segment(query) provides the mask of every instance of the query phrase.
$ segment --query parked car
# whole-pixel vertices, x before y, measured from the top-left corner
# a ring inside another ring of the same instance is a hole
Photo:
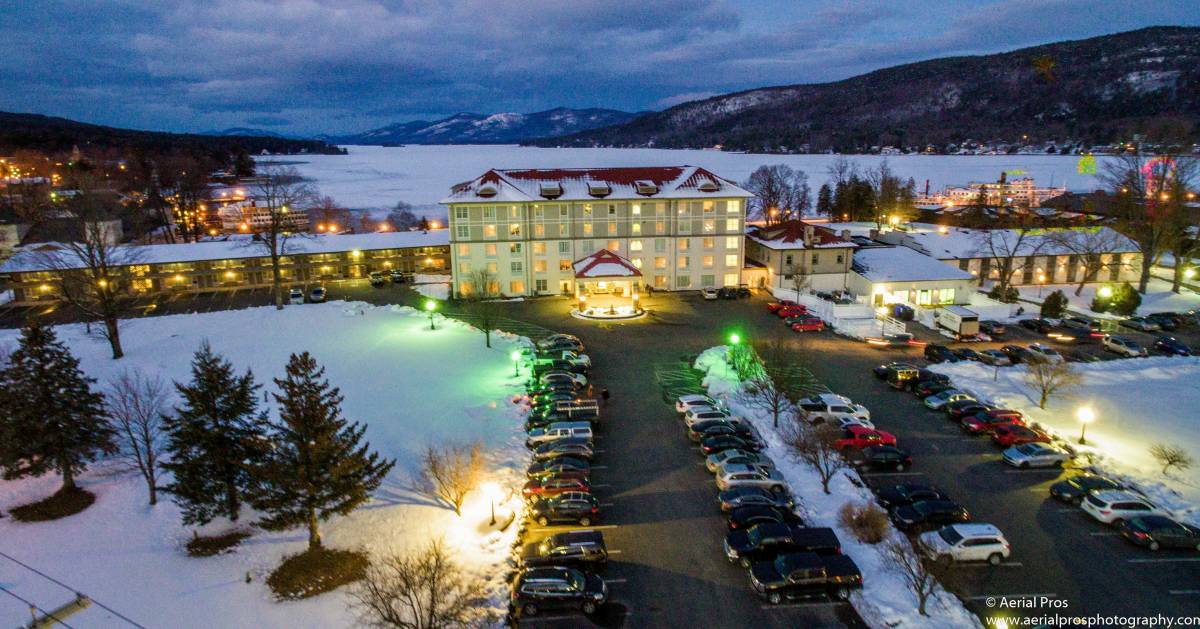
[[[794,308],[796,307],[805,308],[793,300],[780,300],[778,301],[767,303],[767,308],[768,312],[775,313],[784,308]]]
[[[792,524],[802,524],[801,518],[791,511],[765,505],[749,505],[732,510],[729,515],[727,523],[728,530],[746,529],[759,524],[769,523]]]
[[[1098,341],[1103,335],[1098,329],[1098,323],[1093,327],[1094,322],[1081,322],[1078,317],[1077,318],[1064,319],[1059,327],[1049,335],[1061,342],[1090,343]]]
[[[1117,325],[1145,332],[1149,332],[1158,331],[1162,329],[1160,325],[1151,320],[1144,317],[1134,316],[1119,321]]]
[[[1027,318],[1019,321],[1020,326],[1041,334],[1046,334],[1054,328],[1055,324],[1049,320],[1042,318]]]
[[[731,300],[735,300],[738,298],[737,289],[734,287],[730,287],[726,286],[728,287],[723,287],[718,290],[718,296],[720,299]]]
[[[736,294],[738,298],[748,298],[752,296],[752,292],[750,286],[747,284],[739,284],[736,289]]]
[[[545,383],[562,382],[571,382],[578,386],[587,386],[587,377],[581,374],[563,370],[555,370],[544,373],[539,376],[539,382]]]
[[[1006,355],[1012,364],[1027,362],[1032,355],[1027,348],[1016,345],[1006,345],[1000,348],[1000,351]]]
[[[949,389],[924,398],[923,402],[926,407],[933,410],[941,410],[947,403],[965,400],[975,400],[974,396],[958,389]]]
[[[1007,464],[1021,469],[1036,467],[1054,467],[1062,465],[1071,458],[1066,452],[1050,445],[1035,442],[1018,445],[1009,448],[1002,453],[1002,460]]]
[[[303,304],[305,300],[303,290],[298,288],[292,288],[289,292],[289,303],[294,305]]]
[[[1166,355],[1179,356],[1191,356],[1191,349],[1185,344],[1174,337],[1164,336],[1159,336],[1154,343],[1153,348],[1158,352]]]
[[[1034,443],[1050,443],[1051,439],[1047,434],[1023,425],[1011,424],[995,427],[991,432],[991,437],[996,444],[1006,448],[1023,444]]]
[[[721,511],[728,512],[743,506],[756,505],[764,505],[789,510],[795,509],[795,502],[791,495],[786,493],[777,493],[757,487],[734,487],[719,493],[717,500],[718,505]]]
[[[756,465],[764,467],[775,467],[774,463],[771,458],[764,454],[738,450],[727,450],[711,455],[706,458],[706,469],[711,472],[716,473],[722,466],[730,464],[745,464]]]
[[[1181,318],[1172,313],[1153,313],[1143,317],[1148,321],[1159,326],[1162,331],[1175,331],[1181,325]]]
[[[694,407],[684,413],[684,420],[685,424],[689,429],[696,424],[713,421],[724,421],[732,423],[741,423],[741,419],[733,416],[727,411],[709,407]]]
[[[311,289],[309,293],[309,301],[313,303],[322,303],[326,301],[327,297],[327,292],[325,288],[317,286]]]
[[[1124,489],[1120,483],[1105,477],[1091,474],[1081,474],[1052,484],[1049,489],[1050,495],[1058,500],[1069,503],[1079,505],[1085,497],[1092,491],[1103,491]]]
[[[928,500],[949,500],[949,496],[945,494],[934,486],[922,483],[901,483],[880,488],[876,495],[877,502],[886,509],[890,510],[897,507]]]
[[[720,435],[705,439],[701,443],[700,448],[702,453],[706,456],[729,449],[737,449],[756,452],[763,450],[761,444],[754,442],[747,441],[737,437],[729,435]]]
[[[553,496],[569,492],[581,492],[590,493],[591,489],[590,485],[586,479],[568,476],[553,476],[528,480],[522,488],[522,496],[528,500],[534,500],[545,497]]]
[[[734,423],[729,420],[729,416],[709,419],[702,419],[688,426],[687,435],[692,442],[699,442],[710,436],[715,436],[719,434],[728,434],[739,436]]]
[[[1123,355],[1127,357],[1136,357],[1147,356],[1148,352],[1137,343],[1129,338],[1115,335],[1105,335],[1102,340],[1103,346],[1105,350]]]
[[[818,332],[824,330],[824,323],[819,317],[807,316],[789,320],[792,331],[797,332],[815,331]]]
[[[567,565],[602,566],[607,563],[608,553],[602,533],[594,530],[574,530],[553,535],[536,543],[529,544],[523,547],[521,555],[521,564],[526,567],[554,565],[558,566]]]
[[[764,488],[776,493],[784,492],[787,488],[786,480],[777,469],[745,465],[735,465],[726,467],[723,472],[716,475],[716,484],[719,490],[725,490],[733,487],[746,486]]]
[[[1052,363],[1063,362],[1063,357],[1054,349],[1039,343],[1034,343],[1028,346],[1028,350],[1034,358],[1042,361]]]
[[[1129,517],[1121,526],[1122,537],[1137,545],[1146,547],[1153,552],[1163,548],[1181,548],[1200,551],[1200,528],[1189,524],[1178,522],[1169,517],[1157,515]]]
[[[590,472],[590,462],[577,457],[565,456],[545,459],[531,463],[527,469],[527,478],[559,474],[570,471],[581,472],[585,474]]]
[[[1099,332],[1101,329],[1100,323],[1093,319],[1084,316],[1076,315],[1063,318],[1062,321],[1063,325],[1077,326],[1088,330],[1092,332]]]
[[[823,555],[806,553],[783,553],[768,561],[753,562],[749,570],[751,585],[759,596],[771,604],[779,604],[786,600],[805,598],[825,594],[840,600],[848,599],[851,591],[862,587],[863,578],[860,570],[850,557],[843,555]]]
[[[600,510],[597,499],[590,493],[584,492],[568,492],[551,497],[538,499],[530,505],[528,510],[529,518],[542,526],[547,526],[551,523],[562,522],[578,523],[582,526],[589,526],[599,519]]]
[[[1017,425],[1024,426],[1023,415],[1018,411],[1006,409],[990,409],[980,411],[962,418],[960,424],[965,432],[972,434],[979,434],[990,433],[1000,427]]]
[[[598,575],[563,566],[534,567],[521,573],[517,578],[512,589],[510,604],[513,610],[521,616],[535,616],[543,611],[568,609],[581,611],[586,614],[593,614],[608,600],[608,586]]]
[[[839,450],[852,449],[861,450],[870,446],[883,445],[896,445],[896,437],[888,432],[871,429],[860,426],[849,426],[843,430],[843,436],[834,443]]]
[[[586,439],[570,438],[556,440],[538,445],[533,451],[532,455],[534,460],[552,459],[561,456],[570,456],[588,460],[593,459],[593,450],[590,440]]]
[[[902,370],[917,369],[917,366],[909,363],[899,362],[890,362],[873,368],[873,373],[877,379],[883,380],[887,380],[890,373],[897,370]]]
[[[947,382],[925,381],[917,384],[913,386],[912,391],[918,398],[922,399],[954,388],[952,384]]]
[[[928,344],[924,350],[924,355],[926,359],[934,363],[947,362],[959,362],[959,357],[949,348],[943,345],[935,344]]]
[[[879,445],[864,448],[861,452],[861,457],[857,464],[862,468],[881,469],[886,469],[898,471],[903,471],[912,465],[912,457],[908,452],[893,445]]]
[[[847,397],[831,393],[825,393],[797,400],[797,406],[801,414],[809,423],[818,423],[828,420],[834,420],[848,418],[870,420],[870,411],[864,406],[854,403]]]
[[[893,349],[907,349],[917,347],[926,347],[928,343],[918,340],[912,333],[897,333],[893,334],[887,334],[877,337],[869,337],[865,339],[867,343],[875,347]]]
[[[778,310],[774,313],[781,319],[788,319],[803,316],[808,314],[807,309],[803,306],[789,306]]]
[[[929,558],[945,563],[958,562],[985,561],[994,566],[1000,565],[1011,553],[1010,545],[998,528],[990,524],[974,523],[952,524],[936,531],[924,533],[919,537]]]
[[[676,400],[675,407],[677,412],[681,414],[685,413],[692,408],[703,407],[718,409],[723,408],[723,404],[717,400],[706,395],[693,394],[681,396]]]
[[[981,362],[981,358],[980,353],[970,348],[960,348],[952,350],[956,356],[962,360]]]
[[[738,563],[747,568],[755,561],[770,560],[784,552],[815,552],[819,554],[838,554],[841,550],[840,542],[831,528],[809,528],[793,524],[767,523],[754,526],[744,530],[731,531],[727,534],[724,547],[726,557],[729,561]]]
[[[701,294],[704,300],[717,300],[718,296],[718,292],[716,288],[710,287],[706,287],[701,289]]]
[[[980,331],[994,338],[998,338],[1004,336],[1006,332],[1006,329],[1004,325],[994,320],[984,320],[979,322],[979,327]]]
[[[528,431],[526,446],[531,447],[547,442],[568,438],[584,439],[590,441],[593,437],[593,431],[590,421],[574,421],[572,422],[554,422]]]
[[[949,418],[953,420],[958,421],[964,417],[973,415],[979,412],[993,409],[990,405],[974,400],[960,400],[946,404],[943,408]]]
[[[1090,492],[1081,503],[1082,509],[1098,521],[1118,527],[1123,522],[1131,518],[1154,515],[1164,516],[1169,515],[1142,495],[1123,490],[1102,490]]]
[[[949,500],[925,500],[895,507],[890,513],[891,517],[897,528],[906,531],[914,531],[921,530],[970,521],[971,517],[968,511],[956,502]]]
[[[369,273],[369,281],[372,287],[381,287],[387,284],[387,280],[381,272],[377,271],[372,271],[374,272]]]
[[[407,278],[405,273],[398,269],[394,269],[389,272],[390,279],[393,283],[397,284],[401,284],[405,283]]]

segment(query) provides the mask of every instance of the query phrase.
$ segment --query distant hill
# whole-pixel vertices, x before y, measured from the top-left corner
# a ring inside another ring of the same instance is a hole
[[[287,137],[278,133],[261,129],[244,127],[235,127],[227,129],[201,132],[201,135],[228,137],[269,137],[278,138]]]
[[[1195,136],[1200,129],[1200,28],[1156,27],[1119,34],[1043,45],[1000,54],[944,58],[888,68],[836,82],[762,88],[690,102],[622,124],[527,142],[538,146],[654,146],[668,148],[705,148],[719,145],[728,150],[814,152],[830,149],[858,153],[874,146],[917,147],[974,141],[1038,142],[1074,140],[1090,144],[1124,140],[1162,118],[1176,119]]]
[[[182,134],[124,129],[91,124],[60,118],[34,114],[0,112],[0,152],[18,149],[33,149],[48,152],[68,151],[77,146],[82,150],[113,149],[122,150],[137,149],[154,152],[179,151],[218,151],[229,153],[242,149],[256,155],[264,151],[280,154],[311,153],[341,153],[337,147],[318,140],[301,140],[270,136]]]
[[[461,113],[436,121],[416,121],[394,124],[359,134],[329,138],[341,144],[481,144],[514,143],[550,136],[559,136],[604,126],[624,123],[634,119],[638,114],[606,109],[579,109],[557,108],[528,114],[512,113],[487,114]]]

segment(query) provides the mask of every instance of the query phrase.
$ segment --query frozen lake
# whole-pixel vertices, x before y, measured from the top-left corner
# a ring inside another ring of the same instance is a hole
[[[320,192],[353,209],[383,210],[403,199],[433,218],[446,215],[437,202],[448,194],[451,185],[474,178],[491,168],[597,167],[685,165],[699,165],[727,178],[743,182],[759,165],[783,163],[808,173],[814,192],[827,178],[827,168],[837,155],[780,155],[733,153],[705,150],[544,148],[503,145],[477,145],[473,146],[408,146],[402,147],[348,146],[349,155],[322,155],[269,158],[292,163],[319,187]],[[846,157],[857,162],[862,170],[872,168],[885,158],[898,175],[915,179],[920,190],[928,179],[931,190],[939,190],[946,185],[963,185],[972,181],[994,181],[1002,171],[1023,170],[1041,185],[1065,185],[1075,191],[1091,190],[1099,186],[1096,176],[1077,173],[1078,156],[1022,155],[990,156],[887,156],[862,155]]]

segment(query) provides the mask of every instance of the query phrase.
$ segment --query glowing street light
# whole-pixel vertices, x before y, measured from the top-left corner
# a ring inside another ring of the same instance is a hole
[[[437,308],[437,304],[434,300],[430,299],[425,301],[424,307],[427,312],[428,310],[430,321],[430,330],[435,330],[434,319],[434,313]]]
[[[1111,286],[1105,285],[1098,289],[1097,295],[1103,299],[1107,299],[1111,298],[1113,294],[1113,290]]]
[[[740,345],[741,341],[741,336],[737,333],[732,333],[729,337],[729,341],[731,345],[736,346]]]
[[[481,489],[490,502],[491,510],[491,516],[490,525],[496,525],[495,508],[495,504],[501,493],[501,490],[498,484],[494,482],[487,482],[482,485]]]
[[[514,377],[519,377],[519,362],[521,357],[521,353],[515,349],[511,354],[510,357],[513,362],[514,366]]]
[[[1191,279],[1195,277],[1196,273],[1196,268],[1188,268],[1184,270],[1184,277],[1187,279]]]
[[[1086,444],[1086,429],[1087,425],[1095,420],[1095,415],[1093,409],[1089,407],[1081,407],[1076,411],[1077,418],[1081,423],[1081,434],[1078,443],[1081,444]]]

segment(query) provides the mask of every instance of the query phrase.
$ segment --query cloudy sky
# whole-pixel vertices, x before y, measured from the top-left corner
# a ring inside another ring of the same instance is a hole
[[[1081,38],[1156,25],[1200,25],[1194,0],[907,0],[337,0],[0,0],[0,41],[7,42],[0,60],[0,110],[42,113],[111,125],[160,130],[201,131],[247,125],[289,134],[350,133],[398,121],[439,117],[459,112],[536,111],[557,106],[652,110],[708,95],[768,85],[837,80],[882,67],[941,56],[995,52],[1065,39]]]

